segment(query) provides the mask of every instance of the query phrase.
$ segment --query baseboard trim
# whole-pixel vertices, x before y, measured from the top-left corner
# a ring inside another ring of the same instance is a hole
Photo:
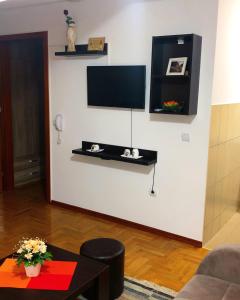
[[[144,231],[152,233],[172,239],[180,241],[191,245],[195,247],[202,248],[202,243],[203,242],[192,239],[178,235],[164,231],[144,225],[133,222],[116,217],[101,213],[86,209],[68,204],[52,200],[50,204],[55,205],[64,208],[76,211],[96,217],[111,221],[117,223],[125,225]]]

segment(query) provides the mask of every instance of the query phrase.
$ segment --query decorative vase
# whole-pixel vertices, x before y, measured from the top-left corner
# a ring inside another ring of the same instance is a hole
[[[41,264],[38,263],[38,264],[34,266],[30,266],[26,267],[25,265],[26,276],[29,277],[35,277],[39,276],[41,267]]]
[[[70,52],[75,52],[76,50],[75,45],[77,37],[77,34],[75,24],[70,24],[68,27],[67,34],[67,38],[68,44],[67,51]]]

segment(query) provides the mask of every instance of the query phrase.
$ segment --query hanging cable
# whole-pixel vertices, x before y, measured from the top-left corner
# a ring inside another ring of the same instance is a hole
[[[131,107],[131,149],[133,145],[133,110]]]
[[[155,182],[155,178],[156,164],[154,164],[153,178],[152,186],[151,191],[152,194],[155,194],[154,188]]]

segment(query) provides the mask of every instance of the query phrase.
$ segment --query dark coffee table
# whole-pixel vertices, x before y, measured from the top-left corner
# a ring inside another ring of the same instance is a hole
[[[82,294],[91,300],[108,300],[109,298],[108,266],[106,265],[87,258],[70,252],[54,246],[48,244],[48,250],[53,253],[54,260],[71,261],[77,261],[78,263],[70,287],[68,291],[59,291],[41,290],[5,288],[0,288],[0,299],[3,300],[68,300],[75,299],[80,294]],[[3,263],[6,258],[0,260],[0,265]]]

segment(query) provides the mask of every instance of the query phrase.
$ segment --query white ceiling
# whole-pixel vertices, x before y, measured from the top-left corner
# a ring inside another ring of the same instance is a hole
[[[22,7],[38,5],[54,3],[58,2],[62,2],[65,0],[7,0],[3,2],[0,2],[0,11],[2,7],[3,8],[11,8]],[[66,0],[68,1],[70,0]]]

